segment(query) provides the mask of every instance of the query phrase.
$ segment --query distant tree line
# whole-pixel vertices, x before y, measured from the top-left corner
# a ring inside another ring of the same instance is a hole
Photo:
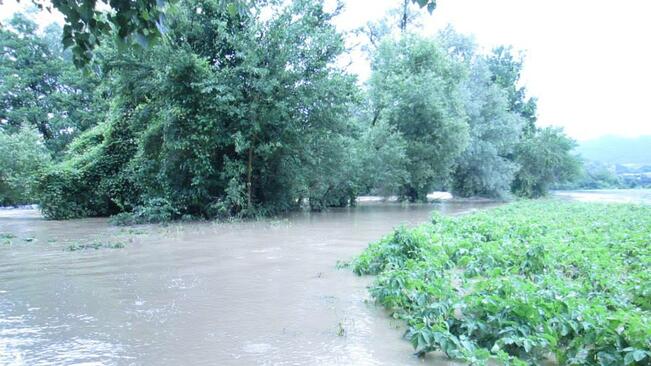
[[[555,184],[553,188],[560,189],[622,189],[645,188],[651,188],[651,165],[644,165],[636,164],[628,165],[605,163],[592,160],[584,159],[578,178],[574,180]]]
[[[572,153],[575,143],[558,129],[536,127],[536,102],[519,83],[523,59],[507,47],[500,47],[487,54],[480,53],[471,38],[447,29],[434,38],[420,36],[405,27],[368,25],[375,30],[368,48],[373,73],[363,86],[340,65],[340,57],[347,52],[343,37],[331,22],[341,9],[326,11],[320,1],[295,0],[290,3],[268,1],[235,11],[220,1],[192,0],[166,4],[166,30],[155,43],[145,48],[121,47],[112,40],[123,37],[116,28],[102,35],[84,69],[74,67],[74,53],[60,46],[61,28],[53,26],[40,33],[28,18],[18,13],[0,33],[0,205],[38,202],[46,216],[55,219],[115,215],[125,220],[155,221],[189,216],[206,218],[273,214],[306,205],[313,209],[350,205],[362,194],[396,195],[408,201],[423,201],[431,190],[451,190],[456,196],[543,197],[551,186],[577,178],[581,163]]]

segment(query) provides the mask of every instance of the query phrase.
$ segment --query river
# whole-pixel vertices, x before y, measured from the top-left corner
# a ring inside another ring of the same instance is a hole
[[[149,225],[123,228],[110,225],[106,219],[89,219],[66,221],[46,221],[34,210],[0,210],[0,260],[0,365],[191,365],[380,365],[453,364],[439,355],[431,355],[425,360],[414,357],[410,343],[402,339],[401,323],[390,319],[368,296],[366,288],[372,279],[353,275],[349,270],[336,268],[336,261],[349,259],[360,253],[370,242],[378,239],[400,224],[412,225],[428,220],[433,209],[449,215],[496,206],[494,202],[445,202],[435,204],[411,205],[367,203],[354,208],[329,210],[321,213],[297,213],[278,219],[231,223],[178,223],[167,226]],[[66,251],[70,245],[95,242],[124,244],[124,248]]]

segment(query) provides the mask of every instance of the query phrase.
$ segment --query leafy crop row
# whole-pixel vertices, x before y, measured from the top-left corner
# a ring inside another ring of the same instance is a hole
[[[414,228],[401,227],[369,248],[352,263],[355,273],[379,275],[370,290],[375,299],[409,325],[406,334],[419,354],[440,350],[450,357],[481,365],[490,359],[500,360],[505,364],[537,364],[550,361],[563,365],[651,365],[651,206],[574,203],[545,200],[535,202],[521,202],[466,216],[450,218],[435,214],[430,223]]]

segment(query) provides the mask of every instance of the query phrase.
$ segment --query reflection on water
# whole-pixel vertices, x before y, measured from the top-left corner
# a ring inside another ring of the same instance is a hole
[[[121,228],[108,225],[104,218],[67,221],[44,221],[32,210],[0,210],[0,233],[12,233],[16,238],[0,239],[0,364],[34,365],[87,363],[116,364],[279,364],[364,365],[423,364],[412,353],[411,344],[401,339],[402,330],[368,299],[366,288],[370,280],[335,268],[336,261],[351,258],[400,223],[415,224],[427,220],[434,209],[450,214],[492,206],[496,203],[447,203],[433,205],[367,204],[355,208],[332,210],[320,213],[298,213],[279,219],[228,224],[199,223]],[[67,252],[62,249],[76,241],[88,242],[93,240],[126,241],[126,248]],[[444,358],[430,357],[428,364],[448,364]]]

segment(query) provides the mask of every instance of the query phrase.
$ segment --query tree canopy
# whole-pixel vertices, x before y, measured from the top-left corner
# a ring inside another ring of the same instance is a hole
[[[167,29],[166,14],[170,6],[175,4],[177,0],[111,0],[99,7],[97,0],[82,0],[74,1],[54,0],[50,1],[40,0],[32,0],[33,4],[42,10],[44,9],[50,12],[55,9],[62,13],[65,19],[65,26],[63,27],[62,42],[65,48],[71,48],[74,62],[77,66],[86,66],[92,58],[93,52],[108,35],[115,35],[114,40],[121,46],[135,44],[145,47],[157,41]],[[248,11],[251,7],[273,1],[265,0],[261,1],[245,0],[214,0],[213,5],[219,6],[221,11],[226,11],[231,15],[242,14]],[[410,1],[432,13],[436,7],[436,0],[403,0],[406,5]]]
[[[90,74],[84,75],[69,62],[69,56],[52,40],[60,37],[61,28],[54,25],[46,28],[44,36],[37,34],[37,25],[22,14],[17,14],[9,21],[9,27],[0,29],[0,90],[0,119],[8,130],[17,130],[24,126],[36,129],[42,136],[46,145],[55,153],[62,152],[67,144],[80,132],[96,124],[103,104],[96,100],[95,89],[98,85],[97,75]]]

